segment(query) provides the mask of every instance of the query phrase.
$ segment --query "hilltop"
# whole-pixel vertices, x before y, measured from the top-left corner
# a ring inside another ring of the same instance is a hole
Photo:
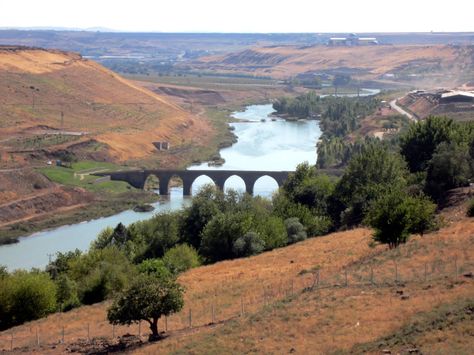
[[[160,330],[168,329],[163,341],[135,349],[138,354],[171,353],[215,354],[224,353],[301,353],[362,352],[380,353],[383,349],[394,353],[417,349],[422,352],[467,353],[473,344],[472,329],[472,300],[474,293],[472,274],[474,219],[465,217],[466,202],[454,202],[441,213],[446,224],[440,230],[422,236],[415,236],[406,244],[392,250],[384,246],[370,246],[372,230],[361,228],[334,233],[247,258],[226,261],[193,269],[181,275],[179,281],[186,287],[185,306],[182,312],[160,323]],[[14,336],[14,348],[35,353],[54,354],[68,350],[86,352],[103,351],[107,344],[115,344],[115,349],[121,348],[111,336],[148,334],[146,326],[111,327],[104,318],[108,302],[81,308],[22,325],[0,334],[0,348],[10,348],[10,333]],[[35,338],[37,328],[41,336],[41,347],[31,345]],[[125,336],[122,341],[139,342],[139,337]],[[64,327],[65,345],[58,344]],[[188,329],[190,309],[192,313],[192,328]],[[94,341],[87,343],[87,328]]]

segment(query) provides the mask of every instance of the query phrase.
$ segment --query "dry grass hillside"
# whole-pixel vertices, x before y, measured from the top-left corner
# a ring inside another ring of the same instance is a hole
[[[309,354],[359,352],[364,351],[376,353],[386,350],[395,353],[416,349],[424,353],[467,354],[474,345],[472,302],[474,295],[474,282],[472,276],[474,269],[474,219],[465,217],[465,205],[446,208],[442,215],[446,225],[438,231],[422,236],[414,236],[407,244],[391,251],[384,246],[370,247],[371,230],[360,228],[311,239],[253,257],[227,261],[190,270],[178,279],[186,287],[185,308],[180,313],[160,322],[159,327],[166,337],[158,343],[146,344],[146,324],[112,328],[105,319],[106,303],[85,307],[63,314],[54,314],[45,319],[28,323],[0,334],[0,349],[9,349],[13,345],[14,351],[49,354],[73,351],[95,353],[125,349],[124,341],[133,345],[127,350],[142,354],[171,353],[183,354],[292,353]],[[119,340],[118,335],[133,334]],[[37,331],[41,338],[39,347],[37,343]],[[64,334],[65,345],[60,344]]]
[[[474,66],[472,47],[440,45],[381,45],[375,46],[341,47],[311,46],[304,47],[288,46],[257,47],[240,52],[219,56],[203,58],[196,65],[204,69],[211,69],[215,71],[244,73],[261,76],[268,76],[283,79],[307,72],[345,72],[356,76],[361,79],[371,79],[381,78],[388,73],[403,75],[429,75],[433,81],[445,85],[450,81],[459,82],[462,73],[468,73]],[[412,76],[413,81],[417,77]]]
[[[198,147],[204,145],[212,133],[212,129],[207,121],[190,114],[172,102],[157,94],[136,85],[94,62],[87,60],[76,54],[59,51],[20,47],[5,47],[0,47],[0,150],[3,162],[14,160],[19,164],[24,158],[24,154],[36,151],[41,155],[42,150],[63,149],[67,147],[83,152],[90,157],[117,161],[138,160],[158,153],[152,144],[153,141],[168,141],[175,148],[192,145]],[[49,136],[58,136],[61,132],[61,139],[44,139]],[[166,164],[167,158],[162,156],[162,161]]]

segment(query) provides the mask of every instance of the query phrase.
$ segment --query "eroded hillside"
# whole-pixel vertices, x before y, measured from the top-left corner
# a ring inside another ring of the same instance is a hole
[[[131,159],[138,160],[159,154],[151,142],[158,141],[167,141],[175,148],[192,145],[197,146],[203,145],[212,133],[212,129],[207,121],[190,114],[172,102],[157,94],[136,85],[94,62],[73,53],[33,48],[0,47],[0,135],[0,146],[3,164],[13,161],[18,164],[29,159],[35,154],[40,157],[51,151],[68,148],[83,155],[104,160],[126,161]],[[167,152],[161,152],[159,156],[155,156],[157,161],[168,162]]]

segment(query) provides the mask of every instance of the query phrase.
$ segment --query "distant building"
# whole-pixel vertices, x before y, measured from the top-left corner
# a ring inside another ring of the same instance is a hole
[[[448,103],[469,102],[474,102],[474,92],[453,90],[453,91],[442,93],[440,96],[440,103]]]
[[[378,40],[374,37],[358,37],[355,33],[351,34],[347,37],[333,37],[329,39],[328,44],[330,46],[349,46],[370,45],[376,45],[378,44]]]

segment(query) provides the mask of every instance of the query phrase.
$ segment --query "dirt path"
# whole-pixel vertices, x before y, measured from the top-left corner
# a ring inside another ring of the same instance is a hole
[[[397,105],[397,100],[401,99],[400,97],[399,99],[395,99],[391,101],[390,102],[390,106],[395,110],[401,114],[406,116],[411,120],[415,122],[419,121],[418,120],[414,115],[408,112],[401,107]]]

